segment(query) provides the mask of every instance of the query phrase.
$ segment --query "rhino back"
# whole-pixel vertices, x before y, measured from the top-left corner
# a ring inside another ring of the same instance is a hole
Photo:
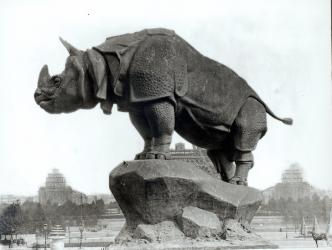
[[[200,54],[197,54],[193,57],[187,57],[188,67],[188,93],[179,100],[184,106],[190,109],[195,118],[203,124],[206,124],[210,126],[218,126],[222,125],[230,127],[235,119],[240,109],[246,100],[251,96],[259,100],[260,99],[253,89],[247,84],[248,83],[232,70],[226,66]]]
[[[179,36],[174,33],[168,34],[155,34],[148,36],[145,40],[141,42],[136,51],[129,68],[129,94],[131,102],[141,102],[159,99],[167,96],[175,102],[175,95],[182,96],[187,92],[188,84],[188,76],[187,71],[191,69],[191,60],[202,57],[202,55]]]
[[[221,125],[230,127],[235,119],[237,114],[242,106],[250,95],[260,100],[258,96],[244,80],[228,67],[209,58],[204,56],[178,35],[154,35],[141,42],[134,56],[129,69],[129,93],[131,102],[141,102],[168,97],[175,103],[180,102],[182,107],[188,108],[195,117],[193,118],[202,124],[200,125],[217,126]],[[186,73],[186,79],[188,87],[186,94],[180,97],[175,95],[175,83],[174,76],[176,72],[181,64],[185,64]]]

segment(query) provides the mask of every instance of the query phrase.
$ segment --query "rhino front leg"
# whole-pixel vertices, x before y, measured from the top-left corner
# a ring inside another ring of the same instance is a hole
[[[170,102],[166,101],[161,101],[148,103],[144,106],[144,110],[145,116],[148,122],[152,136],[152,150],[146,153],[146,158],[151,159],[170,159],[170,145],[175,125],[175,117],[174,106]]]
[[[146,153],[152,151],[152,133],[148,122],[145,116],[144,112],[130,112],[129,115],[132,123],[139,133],[143,139],[144,141],[144,147],[143,151],[135,156],[135,160],[144,159],[146,159]]]
[[[216,168],[221,177],[222,181],[229,182],[232,177],[234,176],[235,168],[234,163],[229,158],[229,153],[224,150],[220,149],[212,149],[214,150],[209,149],[211,150],[207,150],[207,154],[210,159]]]

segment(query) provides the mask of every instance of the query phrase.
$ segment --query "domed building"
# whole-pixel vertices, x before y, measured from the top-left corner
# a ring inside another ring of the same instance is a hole
[[[282,183],[300,183],[304,182],[303,171],[302,167],[300,167],[300,165],[296,163],[294,163],[287,169],[282,173]]]
[[[58,169],[53,169],[51,173],[49,173],[46,179],[45,186],[39,188],[39,192],[38,194],[39,198],[39,202],[43,205],[50,203],[60,205],[64,203],[69,200],[77,204],[79,204],[87,199],[86,195],[73,189],[69,186],[67,186],[65,178],[62,173],[60,173]]]
[[[296,201],[299,199],[303,199],[312,196],[315,191],[313,187],[304,179],[303,169],[296,162],[287,169],[282,173],[281,179],[281,183],[277,184],[273,187],[266,189],[263,193],[267,201],[272,198],[277,199],[283,198],[286,199],[290,198]]]

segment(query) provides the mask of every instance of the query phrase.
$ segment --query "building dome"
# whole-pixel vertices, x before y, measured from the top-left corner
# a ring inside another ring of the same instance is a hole
[[[66,181],[63,175],[63,174],[60,173],[58,169],[54,169],[53,168],[52,173],[49,173],[46,179],[46,183],[45,184],[46,188],[62,188],[66,187]]]
[[[296,163],[294,164],[293,164],[287,169],[283,172],[282,177],[282,183],[300,183],[304,182],[303,173],[303,169],[299,166],[300,165]]]
[[[276,199],[284,198],[286,200],[290,198],[295,201],[309,197],[311,197],[313,193],[313,190],[310,184],[304,180],[303,174],[304,172],[302,168],[298,163],[294,163],[287,169],[282,173],[282,182],[277,184],[274,188],[272,197]]]
[[[62,173],[60,173],[58,169],[53,169],[51,173],[49,173],[46,179],[45,187],[40,187],[38,197],[39,195],[39,201],[42,205],[46,205],[48,202],[60,205],[64,203],[69,200],[77,204],[81,204],[81,197],[86,200],[86,195],[73,189],[66,184],[66,180]]]

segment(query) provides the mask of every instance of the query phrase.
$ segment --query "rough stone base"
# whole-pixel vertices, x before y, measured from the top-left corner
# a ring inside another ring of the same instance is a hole
[[[251,232],[249,225],[262,200],[261,193],[257,190],[249,187],[233,185],[214,178],[192,164],[172,160],[168,161],[156,160],[134,161],[124,162],[112,171],[110,175],[110,188],[126,218],[126,224],[115,239],[116,245],[112,245],[110,249],[225,249],[266,248],[277,248],[264,240],[259,236]]]
[[[214,178],[197,167],[193,164],[174,160],[141,160],[124,162],[114,169],[111,173],[109,179],[109,186],[123,213],[129,226],[135,227],[140,224],[156,224],[165,221],[172,220],[181,213],[183,208],[190,206],[196,207],[216,214],[220,220],[227,218],[236,219],[244,224],[249,224],[254,216],[262,201],[262,196],[261,192],[253,188],[242,186],[233,185]]]
[[[143,249],[159,249],[163,250],[180,249],[197,249],[201,250],[228,249],[275,249],[279,247],[265,240],[260,236],[252,232],[237,221],[233,219],[226,219],[223,226],[224,235],[202,235],[194,239],[191,237],[187,237],[181,232],[176,223],[169,221],[160,223],[153,225],[139,225],[135,230],[125,225],[117,237],[114,244],[110,246],[110,250],[118,250],[126,249],[130,250]]]

